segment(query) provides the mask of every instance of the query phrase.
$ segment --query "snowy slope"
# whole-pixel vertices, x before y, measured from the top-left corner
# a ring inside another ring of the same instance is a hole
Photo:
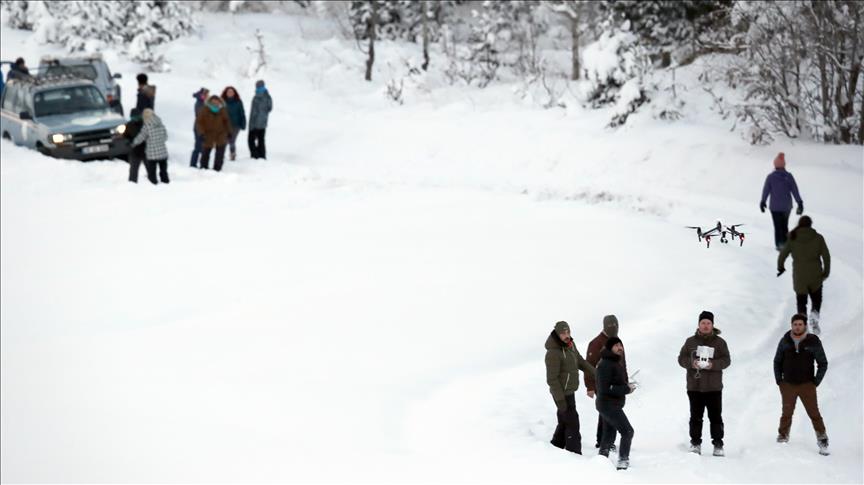
[[[863,205],[862,149],[785,141],[769,147],[750,147],[710,111],[694,72],[677,73],[688,108],[678,123],[660,122],[642,112],[618,132],[602,128],[609,115],[571,105],[565,110],[542,110],[515,96],[511,84],[477,90],[450,86],[430,74],[400,107],[385,98],[385,83],[406,56],[420,57],[416,46],[381,43],[375,83],[362,82],[362,54],[327,21],[302,16],[211,15],[201,35],[168,46],[173,72],[150,76],[158,88],[156,107],[170,129],[170,186],[128,185],[123,162],[81,163],[50,159],[4,142],[0,145],[0,242],[2,301],[0,308],[2,481],[487,482],[864,482],[862,435]],[[833,453],[820,458],[809,421],[799,405],[788,446],[774,443],[781,405],[770,362],[795,306],[789,273],[776,279],[771,218],[757,211],[762,183],[781,149],[798,181],[807,209],[832,250],[832,274],[825,287],[822,336],[831,365],[819,393]],[[603,314],[618,314],[630,364],[642,385],[625,408],[636,431],[629,470],[623,474],[591,448],[597,415],[582,388],[577,394],[586,454],[578,458],[548,445],[556,421],[543,370],[543,342],[557,319],[569,320],[581,350],[599,332]],[[193,91],[203,85],[214,91],[233,83],[249,105],[254,79],[244,78],[254,28],[262,28],[272,60],[265,75],[274,99],[266,163],[242,157],[219,174],[189,169]],[[687,399],[677,353],[703,308],[712,310],[733,354],[724,395],[727,458],[687,455]],[[706,248],[680,226],[714,222],[747,223],[747,244]],[[32,65],[49,48],[3,26],[0,58],[26,57]],[[124,73],[124,105],[134,105],[134,66],[108,53],[111,68]]]

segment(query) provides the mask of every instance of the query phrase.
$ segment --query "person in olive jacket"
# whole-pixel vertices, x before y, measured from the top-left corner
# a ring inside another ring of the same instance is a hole
[[[594,375],[595,369],[582,358],[577,349],[570,334],[570,327],[566,321],[558,321],[547,339],[545,345],[546,350],[545,361],[547,383],[556,406],[558,423],[553,435],[551,443],[555,446],[581,455],[581,438],[578,414],[575,407],[575,393],[579,385],[579,370]]]
[[[821,306],[823,299],[823,282],[829,277],[831,264],[830,253],[824,238],[812,228],[812,219],[808,216],[804,216],[799,219],[797,227],[790,232],[788,241],[779,254],[777,264],[778,278],[785,272],[785,261],[791,253],[793,260],[793,288],[796,295],[797,313],[807,315],[807,301],[809,296],[812,303],[812,311],[810,315],[810,325],[814,334],[819,335],[821,331],[819,326]]]
[[[610,338],[618,336],[619,324],[617,317],[614,315],[608,315],[603,318],[603,330],[589,344],[587,350],[585,359],[592,365],[596,367],[600,361],[602,352],[606,343]],[[596,384],[594,379],[587,373],[584,374],[584,380],[588,397],[594,399],[596,391]],[[598,415],[598,421],[595,448],[600,448],[600,444],[603,430],[603,421],[602,417]],[[626,362],[626,355],[622,354],[621,361],[626,374],[627,367]],[[612,430],[612,441],[611,450],[616,449],[614,444],[616,432],[614,428]]]
[[[624,353],[623,343],[618,337],[612,337],[607,340],[601,353],[601,358],[596,371],[596,398],[595,405],[601,417],[603,424],[603,430],[599,454],[608,456],[615,437],[615,431],[620,432],[621,440],[617,470],[627,469],[629,465],[629,454],[634,431],[623,409],[626,401],[626,395],[633,392],[637,386],[628,382],[627,374],[622,362]]]
[[[774,373],[776,382],[780,390],[782,401],[782,413],[779,426],[777,441],[781,443],[788,442],[793,413],[799,397],[809,417],[817,437],[817,444],[821,454],[828,455],[828,441],[825,425],[818,408],[817,393],[816,389],[822,381],[827,371],[828,363],[821,341],[817,336],[807,332],[806,315],[796,313],[791,320],[791,329],[780,339],[774,359]]]
[[[714,314],[704,310],[699,316],[698,328],[695,334],[687,339],[679,352],[678,361],[679,365],[686,369],[687,394],[690,402],[690,419],[689,424],[691,452],[701,454],[703,417],[706,407],[710,423],[710,432],[715,456],[724,456],[724,425],[722,419],[722,371],[730,366],[731,360],[727,344],[720,336],[720,330],[714,327]]]

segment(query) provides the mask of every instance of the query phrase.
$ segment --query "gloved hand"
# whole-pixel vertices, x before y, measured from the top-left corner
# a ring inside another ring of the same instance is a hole
[[[779,386],[781,385],[782,381],[783,380],[776,380],[776,384]]]
[[[785,271],[785,268],[779,268],[778,270],[777,277],[781,276]]]
[[[766,204],[765,202],[761,202],[760,205],[760,209],[762,213],[764,213],[766,209]]]
[[[801,204],[799,204],[796,210],[796,215],[801,215],[803,212],[803,203]]]
[[[637,388],[638,387],[637,384],[633,383],[628,383],[629,391],[629,393],[633,393]]]

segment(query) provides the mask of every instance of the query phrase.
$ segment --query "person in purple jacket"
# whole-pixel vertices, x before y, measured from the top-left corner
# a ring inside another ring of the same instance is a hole
[[[776,250],[780,251],[787,241],[788,230],[788,222],[792,207],[792,200],[793,196],[798,205],[795,213],[800,216],[803,212],[803,202],[800,196],[794,177],[785,168],[785,154],[781,151],[774,159],[775,170],[767,176],[763,188],[760,206],[760,210],[764,213],[766,209],[766,202],[770,194],[770,209],[774,226]]]

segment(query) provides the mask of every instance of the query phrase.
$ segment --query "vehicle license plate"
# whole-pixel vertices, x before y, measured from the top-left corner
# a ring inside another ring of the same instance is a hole
[[[89,154],[96,153],[105,152],[109,150],[109,146],[107,145],[97,145],[93,146],[85,147],[81,150],[83,154]]]

